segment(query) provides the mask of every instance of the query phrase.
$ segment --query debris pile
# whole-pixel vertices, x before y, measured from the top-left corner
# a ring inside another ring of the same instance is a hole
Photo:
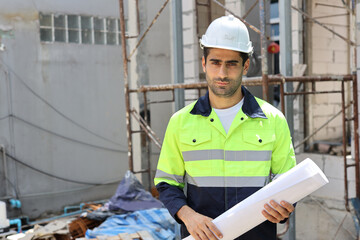
[[[12,235],[7,237],[10,240],[70,240],[79,239],[115,240],[130,239],[149,240],[153,239],[158,240],[179,239],[179,226],[171,216],[168,211],[159,200],[153,197],[151,193],[145,190],[143,186],[131,172],[128,170],[123,179],[120,183],[115,193],[111,199],[103,204],[80,204],[80,216],[65,217],[50,221],[45,225],[37,224],[23,234]]]

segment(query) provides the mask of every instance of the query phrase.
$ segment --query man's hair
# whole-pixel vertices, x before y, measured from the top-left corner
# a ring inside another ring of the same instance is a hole
[[[244,65],[247,60],[248,58],[249,60],[249,55],[248,53],[240,52],[239,51],[240,57],[241,57],[243,62],[242,63],[244,67]],[[203,55],[205,60],[205,64],[207,60],[207,57],[211,48],[205,47],[203,47]]]

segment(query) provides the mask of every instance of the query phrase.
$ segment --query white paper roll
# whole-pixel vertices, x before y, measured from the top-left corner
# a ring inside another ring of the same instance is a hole
[[[311,159],[307,158],[289,171],[281,175],[270,183],[259,190],[233,207],[213,220],[213,222],[223,234],[222,240],[233,240],[266,220],[266,218],[261,213],[264,208],[264,204],[272,200],[279,202],[283,200],[293,204],[315,191],[329,182],[325,175],[321,170]],[[191,235],[183,240],[190,240],[194,239]]]

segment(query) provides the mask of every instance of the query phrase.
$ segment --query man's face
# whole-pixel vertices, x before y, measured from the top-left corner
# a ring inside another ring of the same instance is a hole
[[[243,70],[245,69],[247,72],[248,65],[248,61],[243,68],[242,59],[239,52],[230,50],[223,49],[211,48],[207,57],[206,64],[203,56],[202,62],[203,70],[206,75],[206,79],[208,83],[209,89],[213,94],[219,97],[228,98],[233,96],[237,91],[241,85],[242,81]]]

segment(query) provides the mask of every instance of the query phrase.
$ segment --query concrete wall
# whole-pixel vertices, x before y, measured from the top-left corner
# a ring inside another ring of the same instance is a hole
[[[343,40],[317,24],[308,21],[306,25],[308,37],[305,46],[307,50],[306,54],[308,67],[308,75],[327,75],[332,74],[334,75],[349,74],[350,65],[348,51],[348,44]],[[341,110],[341,94],[320,94],[309,97],[308,119],[308,129],[311,133],[328,119],[336,113]],[[324,3],[321,1],[316,0],[314,1],[307,1],[307,11],[313,18],[337,14],[347,13],[346,9],[328,7],[319,5],[316,3]],[[341,117],[339,116],[316,135],[313,140],[325,140],[341,138],[342,134],[342,128]],[[335,16],[337,17],[320,18],[319,21],[346,38],[348,37],[348,23],[347,16]],[[334,82],[330,83],[316,83],[316,90],[321,91],[325,91],[340,90],[342,84]],[[341,2],[335,0],[331,0],[326,3],[337,6],[342,6]],[[306,86],[310,89],[311,86]]]
[[[143,65],[138,65],[137,69],[140,70],[145,67],[148,73],[137,80],[140,84],[147,80],[146,84],[152,85],[165,84],[169,84],[173,83],[171,71],[171,52],[170,43],[171,39],[170,35],[171,31],[170,30],[171,18],[170,14],[171,10],[171,2],[169,2],[154,25],[147,35],[145,44],[142,44],[143,53],[139,54],[137,58],[143,58]],[[151,127],[159,138],[163,140],[167,124],[171,116],[174,112],[173,103],[162,103],[158,104],[150,104],[151,123]],[[149,26],[163,4],[162,0],[158,0],[154,1],[140,1],[141,3],[140,9],[146,13],[142,20],[142,33]],[[160,101],[173,99],[171,92],[152,92],[148,94],[148,101]],[[152,179],[155,175],[156,168],[160,151],[153,143],[151,146],[151,157]],[[144,168],[147,164],[143,162]],[[143,155],[144,159],[147,157]]]
[[[0,88],[1,94],[0,114],[3,118],[0,122],[0,144],[4,145],[9,153],[34,168],[62,178],[81,182],[96,183],[106,183],[118,181],[114,184],[95,187],[91,185],[74,183],[53,178],[30,169],[7,158],[9,182],[1,178],[0,186],[8,186],[5,194],[20,198],[23,204],[23,214],[34,218],[46,211],[59,211],[62,206],[79,202],[107,198],[113,194],[118,182],[128,168],[126,148],[127,142],[125,131],[124,99],[121,46],[75,44],[54,42],[50,43],[40,42],[39,31],[39,12],[49,13],[72,14],[119,18],[119,8],[117,0],[95,1],[59,1],[38,0],[30,1],[2,1],[0,12],[0,20],[2,27],[12,29],[10,35],[1,39],[7,50],[0,52]]]
[[[297,10],[292,9],[291,15],[292,17],[291,22],[292,20],[292,56],[293,66],[299,65],[300,64],[304,64],[303,39],[304,30],[303,25],[303,19],[301,14]],[[304,120],[304,110],[303,108],[304,96],[296,96],[294,99],[293,109],[294,113],[294,131],[293,138],[295,147],[301,142],[305,135]],[[302,0],[292,0],[292,5],[302,10]],[[297,152],[303,152],[303,144],[294,150]],[[298,72],[293,67],[293,75],[296,76]],[[299,83],[295,83],[292,89],[297,89]],[[303,87],[300,89],[304,89]]]
[[[303,153],[296,156],[298,163],[307,158],[311,159],[320,167],[327,177],[329,181],[329,183],[315,192],[298,202],[296,208],[296,240],[305,240],[314,239],[319,240],[334,239],[345,240],[356,239],[356,229],[350,213],[346,211],[344,197],[344,170],[343,157],[315,154],[307,154]],[[355,197],[355,173],[353,168],[348,169],[349,198]],[[283,226],[279,225],[278,230],[279,231],[283,230]],[[350,160],[348,164],[352,164]]]

